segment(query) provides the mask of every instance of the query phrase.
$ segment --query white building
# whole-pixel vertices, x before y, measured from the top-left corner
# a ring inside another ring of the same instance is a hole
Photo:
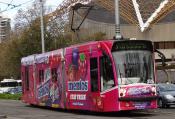
[[[10,34],[10,29],[11,29],[10,25],[10,21],[12,21],[8,18],[6,18],[2,16],[0,16],[0,43],[4,40],[9,38]]]

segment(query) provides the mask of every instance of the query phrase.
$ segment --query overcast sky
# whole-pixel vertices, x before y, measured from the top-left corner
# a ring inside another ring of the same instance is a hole
[[[0,0],[0,11],[1,9],[0,16],[1,15],[2,15],[6,17],[11,18],[11,19],[13,23],[13,20],[18,10],[22,8],[22,9],[26,9],[26,8],[31,6],[31,5],[34,0]],[[54,9],[64,0],[46,0],[46,6],[50,6]],[[14,7],[12,5],[18,6],[19,5],[21,4],[22,4],[22,5],[13,9],[10,8]],[[13,4],[11,5],[7,6],[9,5],[7,4]],[[4,11],[4,10],[6,10],[7,8],[7,11]],[[2,13],[1,13],[3,10],[4,12]]]

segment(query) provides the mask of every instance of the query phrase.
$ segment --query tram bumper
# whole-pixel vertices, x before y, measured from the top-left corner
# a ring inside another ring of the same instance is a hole
[[[145,97],[121,97],[119,98],[119,102],[120,110],[130,110],[145,109],[153,109],[157,108],[157,102],[158,96],[147,96]]]
[[[120,96],[119,101],[148,101],[157,100],[158,98],[158,96],[151,96],[147,97],[149,96],[145,96],[143,97],[121,97]]]

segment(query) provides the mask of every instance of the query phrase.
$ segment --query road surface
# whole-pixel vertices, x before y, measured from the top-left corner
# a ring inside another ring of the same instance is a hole
[[[175,117],[175,108],[164,109],[160,109],[143,111],[136,111],[126,112],[108,113],[94,113],[90,112],[74,111],[67,111],[56,109],[49,109],[31,106],[25,104],[20,101],[8,100],[0,100],[0,119],[174,119]]]

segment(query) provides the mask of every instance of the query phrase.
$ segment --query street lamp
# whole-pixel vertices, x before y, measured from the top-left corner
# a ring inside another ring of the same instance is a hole
[[[93,6],[86,5],[79,3],[78,3],[73,6],[72,7],[73,12],[72,17],[71,26],[71,30],[75,32],[79,30],[81,26],[90,12],[92,10]],[[75,11],[76,11],[80,9],[87,9],[87,11],[84,17],[80,23],[76,28],[73,28],[74,20]]]
[[[73,6],[72,7],[73,12],[72,15],[71,25],[71,29],[77,36],[78,41],[79,39],[79,35],[77,31],[79,31],[81,26],[90,12],[92,10],[93,6],[86,5],[79,3],[78,3]],[[77,26],[75,28],[73,27],[74,23],[75,10],[76,11],[80,9],[87,9],[87,11],[85,15],[79,24],[77,22]]]

